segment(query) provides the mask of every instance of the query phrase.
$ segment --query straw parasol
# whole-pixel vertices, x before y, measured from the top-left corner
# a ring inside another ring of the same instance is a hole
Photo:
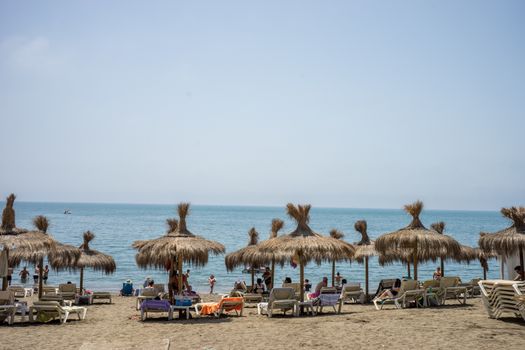
[[[331,237],[335,239],[340,240],[344,237],[344,234],[340,231],[336,229],[333,229],[329,231],[330,237]],[[334,259],[332,262],[332,287],[335,286],[335,265],[336,261]]]
[[[323,261],[344,260],[348,260],[353,257],[355,250],[351,244],[345,242],[328,236],[324,236],[314,232],[308,225],[310,218],[309,214],[311,207],[310,205],[294,205],[290,203],[287,206],[287,214],[296,221],[297,227],[293,232],[259,243],[261,250],[277,252],[280,254],[279,258],[282,263],[289,258],[299,262],[300,270],[300,289],[304,292],[304,267],[309,261],[315,261],[318,265]],[[304,293],[302,291],[301,295],[301,301],[304,301]]]
[[[2,213],[2,222],[0,228],[0,243],[5,251],[9,262],[10,250],[22,248],[29,250],[29,251],[34,250],[51,249],[55,244],[54,240],[47,235],[37,231],[30,231],[16,227],[15,217],[14,202],[16,198],[15,194],[10,194],[6,200],[6,205]],[[2,290],[7,290],[7,278],[3,278]]]
[[[375,242],[375,248],[381,254],[395,254],[401,252],[404,254],[410,253],[413,261],[414,275],[414,279],[418,280],[417,269],[418,260],[423,261],[433,259],[444,256],[447,257],[455,257],[459,255],[461,250],[459,243],[450,236],[437,234],[436,232],[427,229],[420,220],[419,216],[423,208],[423,204],[421,200],[409,205],[405,205],[405,211],[412,216],[412,222],[406,227],[396,231],[382,235]]]
[[[83,244],[81,244],[79,248],[81,252],[80,257],[77,262],[73,263],[69,259],[64,259],[64,255],[60,254],[50,254],[50,264],[55,268],[80,268],[80,289],[82,292],[84,285],[84,268],[92,268],[96,271],[101,271],[107,274],[112,274],[116,269],[116,265],[114,260],[111,256],[90,248],[89,243],[95,238],[95,234],[87,230],[83,235]],[[65,248],[63,245],[56,250],[59,251]]]
[[[204,266],[208,261],[209,252],[216,255],[224,253],[225,249],[223,245],[217,242],[195,235],[187,229],[186,222],[186,218],[189,212],[190,203],[180,203],[178,207],[179,220],[177,226],[175,218],[168,220],[168,232],[164,235],[158,238],[149,240],[135,241],[132,246],[137,249],[136,260],[137,265],[142,268],[154,267],[159,268],[164,268],[168,263],[170,267],[170,277],[173,275],[175,263],[177,265],[178,273],[178,292],[182,293],[182,263],[186,262],[196,266]],[[170,295],[171,293],[171,283],[170,285]]]
[[[265,264],[267,261],[263,259],[260,255],[256,246],[258,242],[258,233],[253,226],[248,232],[249,240],[247,246],[229,254],[225,258],[225,263],[228,271],[232,271],[236,267],[241,265],[248,264],[251,268],[251,286],[253,290],[254,284],[254,277],[255,273],[254,268],[256,265],[256,261],[260,267],[260,261],[263,260]]]
[[[367,222],[364,220],[360,220],[355,222],[354,226],[355,230],[361,234],[361,240],[353,245],[356,247],[356,253],[354,259],[360,263],[365,263],[365,297],[368,298],[369,288],[369,258],[372,256],[379,255],[375,249],[375,245],[373,241],[371,241],[367,233]]]
[[[520,267],[524,268],[524,257],[523,252],[525,249],[525,207],[513,207],[509,208],[501,208],[501,214],[512,221],[512,225],[507,228],[491,234],[484,234],[479,237],[479,246],[485,253],[496,253],[503,256],[507,256],[519,253]]]
[[[42,298],[43,276],[43,261],[46,256],[50,261],[52,256],[68,263],[70,266],[74,266],[80,257],[80,251],[78,248],[55,241],[47,232],[50,224],[48,219],[44,216],[40,215],[33,218],[33,223],[38,233],[46,236],[54,242],[54,244],[50,249],[43,246],[37,250],[26,247],[21,247],[14,250],[13,251],[10,258],[10,263],[13,266],[18,266],[23,261],[33,263],[39,267],[39,298]]]

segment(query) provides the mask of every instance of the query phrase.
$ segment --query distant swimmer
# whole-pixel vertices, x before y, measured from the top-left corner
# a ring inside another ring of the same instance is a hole
[[[64,212],[64,214],[71,214],[71,211],[69,209],[65,209]]]

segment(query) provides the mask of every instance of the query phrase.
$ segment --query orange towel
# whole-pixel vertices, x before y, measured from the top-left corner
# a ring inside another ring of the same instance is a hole
[[[209,315],[214,313],[218,311],[221,307],[225,301],[238,302],[240,302],[239,303],[243,301],[243,297],[227,297],[220,300],[220,301],[216,303],[212,302],[206,303],[201,303],[201,309],[200,314],[203,315]],[[239,304],[231,307],[225,308],[225,311],[230,311],[235,310],[240,311],[242,308],[242,304]]]

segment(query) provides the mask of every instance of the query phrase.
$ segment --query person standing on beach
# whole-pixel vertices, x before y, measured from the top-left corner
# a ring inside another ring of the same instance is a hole
[[[27,283],[27,279],[29,275],[29,271],[28,271],[26,266],[24,266],[24,267],[19,273],[20,279],[21,277],[21,282],[22,284],[26,284]]]
[[[38,265],[36,265],[35,268],[33,277],[35,285],[36,283],[37,285],[39,278],[39,271],[40,269]]]
[[[214,275],[212,274],[211,274],[208,280],[210,287],[210,294],[213,294],[215,283],[216,285],[216,280]]]
[[[14,269],[10,267],[8,268],[7,277],[8,284],[9,286],[11,285],[13,270]]]
[[[440,267],[437,267],[436,270],[433,275],[433,279],[436,280],[440,280],[442,276],[441,269]]]
[[[342,275],[341,277],[340,272],[337,272],[336,276],[335,277],[335,286],[338,287],[341,285]]]
[[[525,276],[524,271],[522,267],[522,266],[519,265],[515,267],[514,270],[516,273],[517,274],[515,278],[514,277],[514,281],[525,281]]]
[[[49,270],[49,266],[47,265],[46,265],[44,270],[43,271],[43,283],[46,284],[47,284]]]
[[[272,281],[270,268],[266,266],[265,271],[262,276],[263,279],[267,290],[270,290]]]

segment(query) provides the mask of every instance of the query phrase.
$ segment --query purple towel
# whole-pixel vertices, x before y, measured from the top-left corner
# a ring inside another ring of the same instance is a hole
[[[144,300],[141,305],[142,310],[156,310],[169,311],[171,306],[168,300]]]

